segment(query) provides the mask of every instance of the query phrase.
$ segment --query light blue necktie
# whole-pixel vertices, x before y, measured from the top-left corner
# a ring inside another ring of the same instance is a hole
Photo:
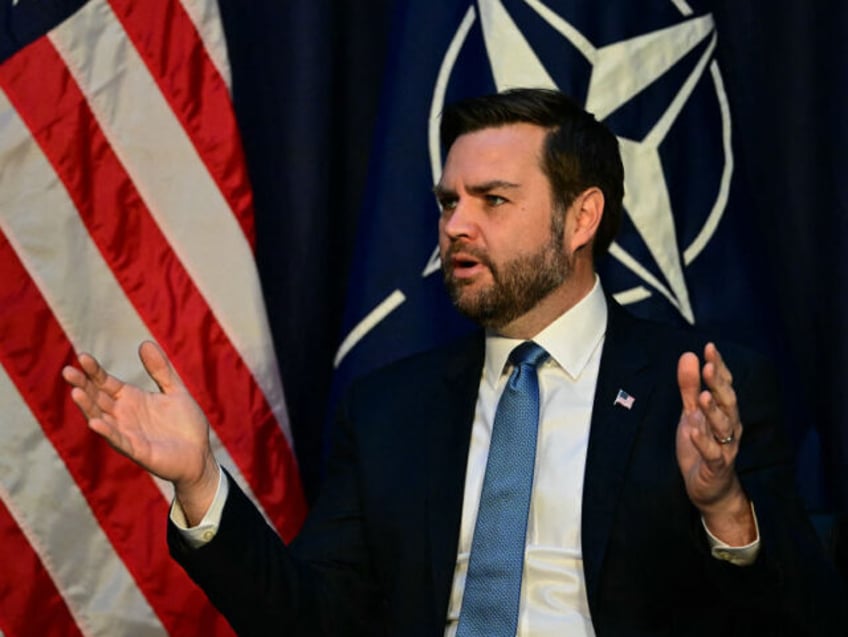
[[[517,626],[526,532],[534,470],[539,411],[539,391],[536,367],[549,355],[544,349],[530,340],[516,347],[508,357],[514,367],[497,407],[471,551],[457,633],[457,637],[515,637]]]

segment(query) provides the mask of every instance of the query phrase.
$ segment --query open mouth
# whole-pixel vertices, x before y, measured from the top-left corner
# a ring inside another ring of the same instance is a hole
[[[467,279],[473,277],[482,271],[486,267],[481,259],[465,252],[460,252],[450,256],[450,270],[452,275],[458,279]]]

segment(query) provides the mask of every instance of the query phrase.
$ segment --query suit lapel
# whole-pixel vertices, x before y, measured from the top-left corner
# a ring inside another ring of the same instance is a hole
[[[459,342],[455,349],[446,357],[439,395],[444,399],[437,404],[420,406],[433,416],[427,426],[428,436],[428,469],[429,481],[428,504],[435,610],[439,618],[445,618],[455,568],[469,444],[484,356],[484,338],[481,332],[470,338]]]
[[[585,576],[590,609],[592,609],[616,508],[627,471],[632,446],[642,423],[655,380],[649,368],[651,361],[648,338],[640,338],[639,324],[614,302],[610,299],[608,322],[596,389],[587,453],[582,504],[581,534]],[[615,402],[621,389],[635,399],[629,408]]]

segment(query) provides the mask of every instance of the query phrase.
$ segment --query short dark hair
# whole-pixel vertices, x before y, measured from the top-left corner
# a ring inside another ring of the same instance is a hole
[[[580,193],[591,187],[599,187],[605,198],[604,213],[593,243],[593,256],[596,260],[605,254],[617,232],[621,222],[624,172],[617,139],[611,131],[567,96],[556,90],[520,88],[489,95],[465,99],[446,106],[441,117],[440,136],[443,149],[447,152],[458,137],[467,133],[519,123],[533,124],[550,130],[544,144],[541,167],[550,182],[554,203],[566,211]]]

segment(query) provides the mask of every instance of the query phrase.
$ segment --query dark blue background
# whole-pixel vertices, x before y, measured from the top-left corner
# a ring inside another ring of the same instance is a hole
[[[388,162],[407,160],[390,136],[405,127],[411,139],[423,134],[413,124],[428,100],[411,90],[410,72],[439,64],[425,55],[426,43],[453,35],[423,18],[434,3],[375,1],[364,3],[291,0],[281,7],[271,2],[235,3],[222,2],[234,74],[234,98],[242,126],[257,202],[258,256],[299,455],[310,496],[318,486],[335,351],[346,330],[362,316],[364,260],[372,250],[394,247],[365,243],[374,232],[374,213],[393,214],[399,227],[406,223],[403,206],[380,212]],[[845,245],[848,241],[848,134],[844,112],[848,104],[848,7],[837,0],[808,3],[757,0],[743,3],[726,0],[712,6],[719,36],[717,54],[733,111],[735,167],[731,201],[738,213],[721,227],[728,244],[697,264],[702,278],[713,282],[700,295],[731,299],[706,327],[768,351],[781,371],[788,426],[798,444],[802,493],[823,533],[845,566],[846,459],[848,455],[848,417],[843,406],[844,365],[848,358]],[[400,341],[405,331],[418,330],[425,338],[403,347],[415,349],[463,328],[451,319],[419,315],[416,326],[398,319],[386,332]],[[339,378],[345,379],[370,365],[351,354]],[[420,288],[428,302],[443,303],[436,276],[432,289]],[[424,267],[419,253],[405,261],[397,254],[397,269]],[[411,177],[406,187],[410,201],[428,196]],[[396,355],[390,342],[379,349],[386,356]],[[732,299],[748,294],[756,303],[737,303]],[[489,78],[469,78],[484,90]],[[464,5],[452,11],[461,16]]]

